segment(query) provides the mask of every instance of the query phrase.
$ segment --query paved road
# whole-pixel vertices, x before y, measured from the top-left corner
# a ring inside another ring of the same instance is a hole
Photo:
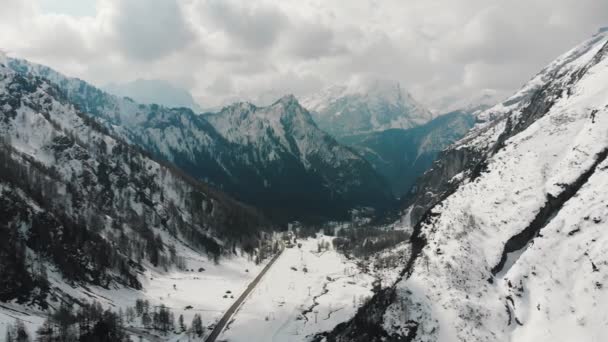
[[[226,312],[216,325],[211,333],[204,342],[215,342],[217,338],[225,327],[229,321],[232,316],[240,306],[245,300],[251,292],[257,285],[265,274],[279,257],[283,251],[282,249],[280,252],[276,254],[257,276],[248,286],[244,292],[240,296],[236,301]]]

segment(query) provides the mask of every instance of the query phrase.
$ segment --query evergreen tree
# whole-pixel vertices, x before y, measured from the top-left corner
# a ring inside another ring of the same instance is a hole
[[[152,321],[150,316],[148,312],[146,311],[142,313],[141,320],[142,324],[145,328],[149,328],[151,325]]]
[[[30,340],[29,334],[22,320],[17,320],[15,328],[15,342],[29,342]]]
[[[54,328],[49,318],[47,318],[43,323],[43,325],[36,331],[37,335],[36,341],[40,342],[52,342],[56,340],[56,333]]]
[[[202,320],[200,314],[195,314],[194,318],[193,318],[191,326],[192,332],[195,336],[202,337],[203,333],[203,327]]]
[[[187,331],[186,330],[186,326],[185,326],[183,314],[180,314],[179,319],[179,327],[181,332]]]

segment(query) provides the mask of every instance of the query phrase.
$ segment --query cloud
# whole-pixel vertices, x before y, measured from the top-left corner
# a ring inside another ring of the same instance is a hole
[[[176,0],[113,0],[114,13],[111,24],[120,48],[128,57],[145,61],[157,59],[179,51],[193,41],[195,37]]]
[[[300,22],[298,27],[293,27],[289,33],[286,45],[286,53],[294,57],[304,59],[315,59],[334,56],[348,53],[348,48],[336,37],[337,33],[327,26],[318,22]]]
[[[473,0],[382,0],[284,0],[279,2],[268,0],[97,0],[94,15],[80,8],[70,8],[69,1],[49,13],[47,0],[4,0],[0,14],[0,47],[12,54],[52,66],[65,73],[100,84],[133,80],[137,78],[164,79],[191,90],[195,97],[204,99],[203,106],[211,106],[236,98],[266,99],[286,93],[306,95],[332,83],[344,83],[361,76],[397,79],[404,84],[423,102],[434,108],[444,108],[449,103],[487,93],[508,95],[554,58],[607,24],[608,2],[593,0],[523,0],[501,1]]]
[[[238,2],[226,0],[210,0],[201,2],[199,8],[202,18],[208,20],[213,25],[211,29],[216,29],[224,32],[233,42],[235,48],[265,49],[271,47],[277,40],[284,29],[288,24],[288,19],[278,8],[261,4],[256,4],[255,1]]]

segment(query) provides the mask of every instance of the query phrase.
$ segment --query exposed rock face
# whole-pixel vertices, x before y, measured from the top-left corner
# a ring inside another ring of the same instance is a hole
[[[482,167],[480,163],[483,159],[483,155],[477,151],[466,148],[455,149],[454,147],[441,152],[431,169],[423,174],[416,182],[410,193],[402,202],[402,208],[409,211],[410,223],[413,227],[419,222],[422,217],[428,210],[455,191],[464,177],[468,174],[472,174],[476,169]]]

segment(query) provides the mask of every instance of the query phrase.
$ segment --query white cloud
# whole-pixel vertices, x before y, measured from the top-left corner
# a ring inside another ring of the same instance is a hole
[[[421,100],[435,107],[444,105],[448,99],[473,98],[488,92],[506,95],[517,88],[554,57],[590,35],[607,22],[608,2],[593,0],[410,0],[406,2],[399,0],[285,0],[278,2],[267,0],[97,0],[95,15],[76,15],[89,10],[64,4],[65,14],[48,11],[48,0],[4,0],[0,14],[0,47],[10,53],[55,67],[61,71],[99,84],[142,78],[160,78],[188,88],[209,107],[229,99],[268,97],[287,93],[306,94],[331,83],[348,81],[363,74],[400,80]]]

